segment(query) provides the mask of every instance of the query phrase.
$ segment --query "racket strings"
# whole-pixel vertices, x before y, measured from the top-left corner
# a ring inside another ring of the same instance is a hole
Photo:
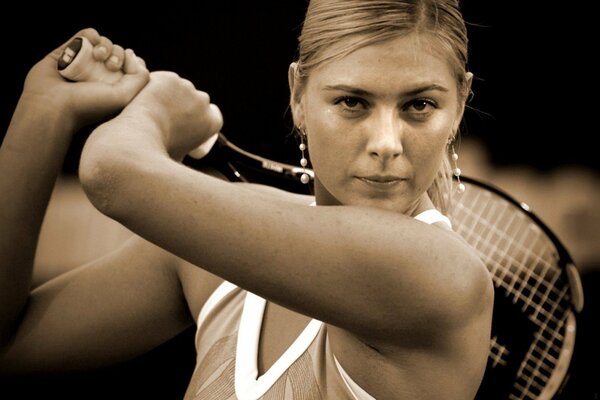
[[[505,346],[497,342],[497,336],[493,336],[491,340],[490,352],[489,357],[492,362],[492,366],[495,367],[498,365],[507,366],[508,362],[506,358],[510,353],[506,346]]]
[[[568,285],[558,264],[559,257],[554,245],[540,228],[515,206],[496,195],[484,190],[478,190],[470,185],[456,204],[451,214],[456,231],[477,251],[491,273],[495,286],[504,290],[504,295],[521,308],[521,310],[537,328],[530,346],[519,368],[510,399],[521,400],[536,399],[544,389],[555,369],[564,344],[566,322],[569,311],[570,294]],[[499,365],[506,366],[506,359],[511,352],[494,337],[491,342],[490,357],[493,366]]]
[[[529,229],[530,223],[505,205],[499,204],[499,208],[488,215],[461,204],[459,210],[455,209],[454,218],[461,223],[455,223],[456,230],[476,249],[494,277],[495,284],[502,287],[508,295],[512,296],[512,302],[522,304],[522,312],[528,311],[538,323],[544,323],[548,319],[553,319],[556,314],[562,314],[569,309],[569,293],[567,284],[561,276],[561,271],[557,266],[557,256],[551,247],[552,243],[542,235],[541,231]],[[495,216],[501,216],[508,211],[513,214],[512,221],[504,228],[494,220]],[[505,233],[516,225],[517,220],[520,228],[512,238]],[[461,217],[457,211],[465,213],[468,217]]]

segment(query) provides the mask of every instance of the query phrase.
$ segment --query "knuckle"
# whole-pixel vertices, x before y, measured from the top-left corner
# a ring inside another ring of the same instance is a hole
[[[123,58],[124,53],[125,51],[123,47],[117,44],[113,44],[113,48],[112,51],[113,53],[121,58]]]
[[[184,78],[180,78],[181,83],[184,87],[189,89],[194,88],[194,87],[193,83],[189,80]]]
[[[208,106],[210,103],[210,95],[206,92],[198,90],[197,93],[197,97],[199,102],[204,106]]]
[[[87,27],[79,31],[76,35],[77,36],[81,35],[82,36],[97,38],[101,37],[100,36],[97,30],[91,27]]]
[[[177,80],[179,79],[179,75],[176,73],[172,71],[163,71],[162,74],[165,78],[173,80]]]
[[[105,36],[100,36],[99,41],[100,44],[108,48],[109,51],[112,51],[113,44],[112,40]]]

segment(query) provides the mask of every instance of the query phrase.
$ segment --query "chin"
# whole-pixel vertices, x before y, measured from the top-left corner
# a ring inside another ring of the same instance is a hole
[[[390,211],[397,213],[406,213],[409,208],[404,200],[394,199],[370,198],[363,198],[361,199],[356,199],[346,204],[369,207]]]

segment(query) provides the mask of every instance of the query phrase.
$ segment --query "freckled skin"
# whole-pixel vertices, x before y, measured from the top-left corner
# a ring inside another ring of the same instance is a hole
[[[371,206],[412,215],[431,207],[431,202],[425,193],[435,177],[446,151],[448,140],[458,127],[462,114],[456,81],[449,63],[432,47],[422,45],[426,37],[412,34],[360,49],[344,57],[325,64],[312,72],[295,112],[301,116],[307,135],[310,158],[317,175],[315,189],[318,203]],[[371,185],[359,178],[372,175],[395,176],[403,180],[397,184]],[[429,90],[414,94],[410,91],[436,84],[446,90]],[[338,101],[343,96],[352,96],[350,101]],[[329,87],[344,85],[340,91]],[[435,107],[422,100],[435,102]]]

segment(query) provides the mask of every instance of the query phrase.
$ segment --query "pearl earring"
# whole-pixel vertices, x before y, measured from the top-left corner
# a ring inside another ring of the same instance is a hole
[[[458,182],[458,185],[457,190],[459,193],[463,193],[466,189],[464,184],[460,181],[461,170],[458,166],[458,161],[459,157],[455,150],[453,143],[451,146],[451,158],[453,162],[453,167],[452,171]]]
[[[302,168],[302,174],[300,178],[300,181],[304,184],[308,184],[310,180],[309,176],[306,172],[306,167],[308,163],[307,158],[306,160],[305,155],[306,145],[304,141],[305,136],[305,132],[301,130],[300,135],[301,139],[301,143],[299,144],[299,148],[301,152],[301,155],[300,164]]]

